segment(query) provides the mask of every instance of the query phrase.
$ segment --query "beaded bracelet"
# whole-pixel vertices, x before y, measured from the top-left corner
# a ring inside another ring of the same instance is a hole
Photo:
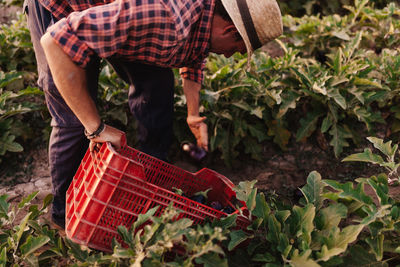
[[[89,134],[85,128],[84,132],[85,136],[89,139],[93,139],[97,137],[104,131],[105,127],[105,125],[103,121],[102,120],[97,130],[90,134],[90,132]]]

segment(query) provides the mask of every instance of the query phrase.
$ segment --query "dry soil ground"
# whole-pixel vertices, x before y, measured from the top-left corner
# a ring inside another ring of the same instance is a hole
[[[292,142],[286,151],[283,151],[271,142],[264,145],[263,161],[258,161],[247,159],[244,157],[235,160],[232,168],[228,168],[217,156],[213,158],[209,157],[203,164],[196,164],[182,153],[178,153],[173,159],[173,164],[191,172],[196,172],[202,168],[206,167],[216,171],[224,175],[236,184],[242,181],[249,180],[258,180],[256,185],[259,190],[267,192],[274,192],[283,197],[289,200],[295,199],[296,189],[304,184],[309,173],[314,170],[318,171],[324,179],[347,180],[351,180],[359,177],[373,174],[377,174],[379,170],[375,167],[362,163],[344,163],[335,158],[330,148],[326,147],[322,148],[317,142],[313,143],[311,139],[309,142],[303,143]],[[42,147],[31,150],[20,164],[19,171],[10,175],[2,175],[0,170],[0,194],[5,193],[9,194],[13,202],[17,202],[23,197],[35,191],[39,191],[38,202],[41,202],[44,197],[51,192],[51,184],[47,158],[47,149],[43,144]]]

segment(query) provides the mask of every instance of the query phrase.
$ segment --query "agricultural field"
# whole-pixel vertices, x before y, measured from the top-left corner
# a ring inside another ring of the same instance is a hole
[[[194,141],[186,124],[186,108],[180,78],[176,70],[177,87],[175,97],[174,143],[170,153],[171,163],[193,173],[206,167],[224,175],[234,183],[237,200],[247,205],[247,211],[234,213],[220,219],[195,225],[187,218],[176,221],[177,210],[168,206],[160,217],[156,207],[139,216],[130,229],[120,225],[116,230],[120,238],[112,244],[112,253],[101,252],[78,245],[50,227],[46,220],[52,198],[48,187],[24,195],[0,196],[0,266],[43,266],[48,263],[57,266],[339,266],[400,266],[400,160],[398,146],[400,136],[400,5],[394,1],[372,0],[309,1],[278,1],[282,9],[284,28],[283,36],[256,52],[248,69],[246,55],[236,54],[229,59],[210,54],[206,67],[204,85],[201,94],[201,110],[209,125],[210,151],[203,162],[194,162],[179,148],[183,141]],[[36,86],[37,75],[33,50],[24,15],[18,12],[23,3],[0,0],[0,190],[10,191],[18,185],[49,178],[46,159],[46,150],[50,129],[50,117],[45,106],[43,93]],[[104,120],[127,133],[128,144],[135,148],[135,123],[127,104],[127,85],[120,80],[108,64],[104,62],[100,76],[98,107]],[[244,228],[236,225],[239,216],[252,222]]]

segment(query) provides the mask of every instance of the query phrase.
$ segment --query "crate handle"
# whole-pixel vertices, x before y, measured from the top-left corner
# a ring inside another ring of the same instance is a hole
[[[91,156],[93,164],[96,170],[98,166],[98,163],[95,156],[95,152],[97,153],[101,151],[103,149],[101,148],[99,149],[95,147],[92,151],[90,151]],[[122,134],[120,139],[121,149],[127,146],[126,136],[125,132],[120,131]],[[113,148],[112,144],[109,142],[107,142],[102,144],[102,148],[103,146],[107,146],[108,144]]]

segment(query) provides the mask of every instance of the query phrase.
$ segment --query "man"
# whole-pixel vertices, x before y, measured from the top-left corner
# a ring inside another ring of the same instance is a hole
[[[32,35],[37,55],[41,53],[45,53],[46,59],[39,55],[40,59],[45,62],[46,76],[54,78],[54,83],[44,89],[48,106],[53,118],[49,152],[55,198],[52,211],[53,220],[61,226],[64,219],[65,192],[87,147],[84,140],[83,129],[92,149],[97,143],[111,142],[116,148],[120,147],[122,132],[102,122],[96,108],[95,100],[97,84],[99,58],[106,58],[122,78],[131,85],[129,92],[129,106],[139,123],[139,139],[143,145],[138,149],[165,160],[172,133],[173,89],[173,76],[170,68],[179,68],[183,79],[183,87],[187,102],[187,122],[199,146],[207,150],[208,144],[207,126],[199,113],[199,91],[201,87],[203,65],[209,51],[230,57],[235,52],[248,52],[250,57],[252,51],[282,34],[282,24],[279,8],[275,0],[131,0],[102,1],[72,0],[67,1],[41,0],[44,7],[51,12],[52,21],[58,20],[41,39],[42,50],[36,41],[44,32]],[[36,24],[42,23],[44,18],[36,18]],[[32,8],[28,3],[28,18],[32,17],[29,13]],[[30,27],[33,32],[35,23],[31,22]]]

